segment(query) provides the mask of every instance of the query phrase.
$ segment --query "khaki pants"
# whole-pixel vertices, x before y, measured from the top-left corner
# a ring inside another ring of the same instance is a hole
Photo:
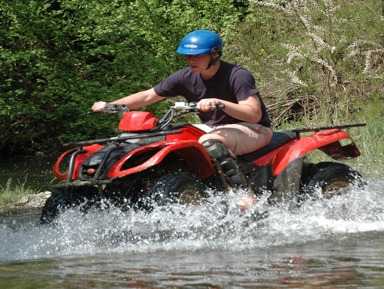
[[[268,144],[271,140],[272,136],[272,129],[263,126],[259,124],[255,124],[246,122],[240,122],[240,123],[224,125],[213,127],[213,130],[199,138],[199,143],[202,143],[207,140],[218,140],[222,142],[234,155],[241,155],[249,153],[263,147]]]

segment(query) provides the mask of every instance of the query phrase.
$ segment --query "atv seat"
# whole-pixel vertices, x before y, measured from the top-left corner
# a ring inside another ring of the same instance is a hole
[[[296,133],[292,131],[275,131],[277,132],[273,132],[273,135],[271,140],[270,143],[263,147],[253,152],[239,156],[236,157],[241,160],[251,162],[270,152],[275,149],[290,141],[291,140],[296,138]]]

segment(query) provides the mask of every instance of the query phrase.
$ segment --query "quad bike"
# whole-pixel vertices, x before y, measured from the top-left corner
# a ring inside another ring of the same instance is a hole
[[[103,113],[119,113],[123,115],[118,126],[122,133],[114,137],[79,142],[71,145],[74,147],[60,155],[53,168],[54,175],[63,182],[56,186],[43,208],[41,218],[41,223],[50,223],[59,215],[61,211],[73,206],[80,206],[84,209],[100,204],[100,200],[106,199],[111,203],[124,209],[136,209],[151,210],[153,204],[162,205],[175,203],[188,204],[199,204],[207,198],[207,187],[222,192],[228,189],[228,178],[220,163],[210,157],[205,149],[198,141],[199,137],[206,133],[199,127],[186,123],[171,123],[174,117],[197,111],[195,103],[176,102],[159,121],[151,112],[129,111],[126,106],[110,105],[104,109]],[[359,150],[349,134],[342,129],[362,126],[366,124],[351,124],[338,126],[308,128],[274,132],[271,142],[266,146],[256,151],[238,157],[237,163],[247,178],[252,191],[257,195],[270,191],[269,203],[273,204],[284,202],[299,204],[307,197],[319,192],[324,196],[336,194],[352,185],[364,185],[363,178],[358,172],[343,163],[331,162],[310,163],[306,161],[307,154],[317,149],[337,160],[343,160],[360,156]],[[69,161],[65,172],[62,171],[65,161]]]

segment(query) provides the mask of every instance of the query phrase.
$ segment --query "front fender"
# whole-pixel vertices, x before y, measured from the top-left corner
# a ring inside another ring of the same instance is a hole
[[[336,129],[317,132],[311,135],[292,141],[269,153],[256,161],[258,165],[272,164],[273,172],[275,176],[279,174],[292,161],[303,156],[312,151],[319,149],[334,159],[338,160],[351,158],[359,156],[360,152],[353,140],[347,132]],[[340,141],[347,142],[344,146]]]
[[[63,180],[67,179],[68,175],[68,172],[62,172],[60,169],[60,167],[64,159],[65,158],[69,155],[73,153],[77,150],[77,148],[73,148],[73,149],[68,150],[65,152],[58,158],[53,167],[53,172],[55,176],[59,179]]]
[[[182,159],[191,172],[201,179],[205,179],[215,173],[215,169],[209,156],[203,147],[196,141],[187,140],[183,141],[179,141],[175,142],[165,142],[159,146],[158,144],[141,147],[132,151],[119,160],[110,170],[107,175],[108,178],[112,178],[121,177],[137,173],[160,164],[169,154],[173,153]],[[137,164],[135,160],[141,159],[145,154],[144,161]]]
[[[81,164],[85,159],[87,157],[98,150],[104,147],[98,144],[94,144],[89,146],[85,146],[83,149],[77,148],[70,149],[65,152],[58,158],[53,167],[53,172],[55,176],[59,179],[64,180],[68,179],[68,175],[69,171],[72,172],[71,179],[76,179],[78,175],[79,168]],[[67,156],[71,155],[70,163],[66,172],[62,172],[61,169],[64,160]]]

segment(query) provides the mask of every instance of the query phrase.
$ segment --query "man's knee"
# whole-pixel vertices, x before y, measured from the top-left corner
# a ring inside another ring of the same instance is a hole
[[[210,139],[211,140],[206,140],[202,142],[202,144],[205,149],[210,157],[216,159],[220,161],[221,160],[228,156],[229,153],[227,148],[222,142],[218,140],[214,140]]]
[[[233,156],[222,142],[217,140],[205,140],[202,144],[211,158],[217,160],[225,174],[228,181],[232,187],[237,186],[246,186],[248,185],[246,177],[243,172],[240,166],[237,162],[236,157]]]

